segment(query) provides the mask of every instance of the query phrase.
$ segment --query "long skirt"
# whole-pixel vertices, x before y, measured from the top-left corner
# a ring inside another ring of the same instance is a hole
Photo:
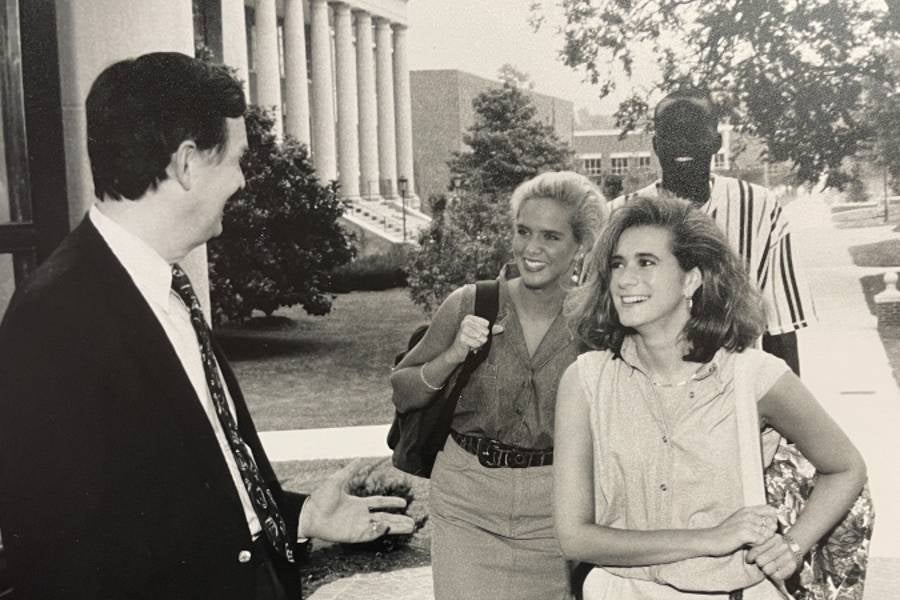
[[[462,449],[450,437],[438,457],[431,476],[430,499],[432,534],[432,559],[435,600],[552,600],[569,598],[569,571],[554,534],[552,519],[552,466],[521,468],[484,468],[475,457]]]

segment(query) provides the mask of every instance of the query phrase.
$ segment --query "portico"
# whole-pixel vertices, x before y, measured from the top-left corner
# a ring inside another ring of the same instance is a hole
[[[413,170],[412,121],[406,34],[408,0],[222,0],[222,30],[231,34],[223,37],[222,60],[228,64],[228,57],[249,57],[231,64],[248,83],[250,103],[275,108],[277,135],[289,135],[309,145],[313,162],[322,181],[338,180],[341,197],[349,201],[399,201],[398,180],[404,178],[408,183],[407,205],[418,209],[420,204]],[[245,49],[231,48],[241,40],[247,40]],[[244,26],[244,36],[236,33]]]

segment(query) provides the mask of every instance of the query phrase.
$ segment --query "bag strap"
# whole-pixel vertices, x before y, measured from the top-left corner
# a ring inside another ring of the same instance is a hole
[[[738,442],[744,503],[745,506],[767,504],[764,474],[763,458],[757,401],[753,393],[753,369],[758,365],[754,355],[745,351],[735,355],[734,370],[734,392]],[[767,578],[784,600],[793,600],[793,596],[788,591],[783,582],[776,582]]]
[[[764,504],[766,503],[762,453],[757,402],[752,392],[751,377],[751,355],[743,352],[735,355],[734,368],[734,392],[740,462],[744,501],[745,506]]]
[[[452,418],[462,391],[467,384],[473,372],[488,356],[492,341],[492,334],[491,330],[496,320],[499,309],[499,280],[483,280],[476,283],[474,315],[488,320],[488,341],[476,352],[470,352],[464,362],[449,394],[446,405],[448,418],[447,422],[452,424]]]

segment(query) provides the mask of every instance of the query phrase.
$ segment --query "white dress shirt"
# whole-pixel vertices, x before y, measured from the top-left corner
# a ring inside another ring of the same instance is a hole
[[[255,538],[261,533],[261,527],[248,495],[211,399],[202,362],[200,345],[190,319],[189,309],[171,288],[172,272],[171,265],[141,239],[127,231],[100,211],[95,204],[90,210],[89,218],[118,260],[129,274],[135,285],[150,307],[167,335],[193,387],[219,443],[220,450],[230,472],[243,507],[251,535]],[[233,417],[235,413],[234,404],[220,371],[219,376],[223,383],[227,402]]]

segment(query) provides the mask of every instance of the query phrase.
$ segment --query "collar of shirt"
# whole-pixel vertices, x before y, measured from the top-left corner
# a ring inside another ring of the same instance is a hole
[[[105,215],[94,204],[89,213],[89,218],[116,257],[123,266],[144,298],[168,312],[172,275],[171,265],[142,240]]]
[[[639,358],[635,342],[632,336],[626,336],[622,344],[618,357],[627,365],[631,368],[632,372],[638,371],[649,378],[649,371]],[[720,348],[709,362],[702,365],[695,374],[694,379],[697,381],[703,380],[711,376],[715,377],[721,381],[722,365],[726,352],[725,348]]]
[[[715,190],[717,183],[717,178],[714,174],[710,174],[709,180],[710,196],[707,201],[698,207],[700,209],[708,213],[709,213],[714,199],[716,198]],[[667,192],[662,186],[662,180],[657,180],[651,187],[656,190],[656,195],[659,196]],[[636,195],[640,195],[643,189],[635,194]],[[625,196],[619,196],[624,200]]]

